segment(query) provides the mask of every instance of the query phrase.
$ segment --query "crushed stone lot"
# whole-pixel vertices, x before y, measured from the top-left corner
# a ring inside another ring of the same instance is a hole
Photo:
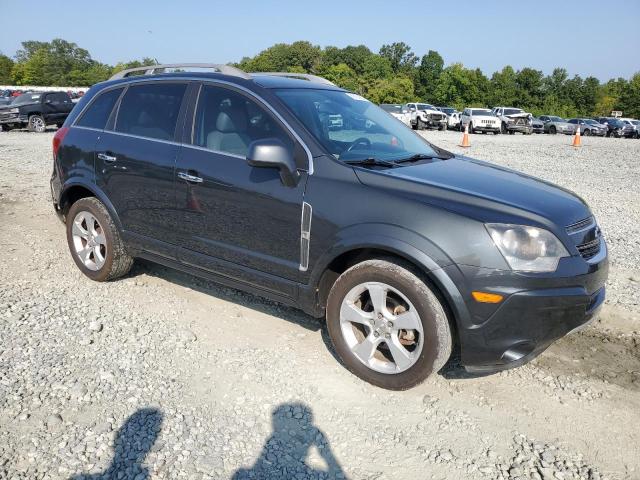
[[[44,134],[15,131],[0,134],[0,479],[267,479],[272,478],[594,480],[640,479],[640,210],[640,140],[584,137],[582,149],[572,149],[570,136],[472,135],[466,154],[546,179],[575,191],[590,204],[609,243],[611,264],[608,298],[599,320],[587,329],[560,340],[536,360],[524,367],[484,377],[470,377],[454,360],[439,374],[407,392],[388,392],[359,381],[335,360],[323,324],[297,310],[148,263],[139,261],[125,279],[105,284],[92,282],[79,272],[68,253],[63,226],[52,211],[49,189],[52,130]],[[459,153],[460,132],[422,132],[439,146]]]

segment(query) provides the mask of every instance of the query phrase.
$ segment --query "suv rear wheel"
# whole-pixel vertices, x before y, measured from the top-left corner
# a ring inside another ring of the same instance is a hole
[[[115,279],[128,273],[133,263],[133,258],[127,253],[116,226],[104,205],[97,198],[83,198],[74,203],[70,208],[66,217],[66,228],[68,245],[72,256],[77,266],[86,276],[96,281],[106,281]]]
[[[451,330],[442,305],[434,293],[411,266],[394,259],[377,259],[362,262],[345,271],[336,281],[329,295],[327,306],[327,327],[337,354],[351,372],[365,381],[386,389],[399,390],[407,389],[421,382],[444,365],[450,357],[452,346]]]

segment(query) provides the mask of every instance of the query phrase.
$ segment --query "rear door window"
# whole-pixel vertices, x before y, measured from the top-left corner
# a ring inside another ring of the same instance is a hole
[[[54,104],[59,104],[72,103],[69,96],[65,93],[61,92],[57,92],[55,93],[51,93],[47,95],[46,100]]]
[[[116,88],[97,95],[98,96],[89,106],[75,125],[89,128],[104,129],[113,108],[123,89],[121,88]]]
[[[187,85],[183,84],[162,83],[158,82],[131,86],[124,95],[119,108],[115,131],[148,138],[164,140],[173,140],[174,138],[180,109]]]

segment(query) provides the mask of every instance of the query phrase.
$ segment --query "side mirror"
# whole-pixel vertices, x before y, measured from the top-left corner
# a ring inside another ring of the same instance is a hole
[[[249,146],[247,157],[248,164],[254,167],[261,168],[274,168],[279,170],[282,183],[288,187],[295,187],[299,180],[300,176],[291,153],[286,147],[283,142],[275,138],[269,138],[252,142]]]

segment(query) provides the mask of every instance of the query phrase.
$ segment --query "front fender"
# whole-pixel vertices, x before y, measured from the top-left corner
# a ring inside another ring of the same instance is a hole
[[[440,248],[428,239],[415,232],[395,225],[375,223],[350,226],[338,232],[334,238],[335,242],[318,258],[312,271],[309,285],[319,289],[322,276],[333,260],[348,252],[363,249],[374,249],[394,254],[416,265],[440,290],[452,311],[455,321],[464,325],[468,323],[470,317],[462,296],[448,272],[457,270],[452,261]],[[444,268],[452,265],[453,270]]]

